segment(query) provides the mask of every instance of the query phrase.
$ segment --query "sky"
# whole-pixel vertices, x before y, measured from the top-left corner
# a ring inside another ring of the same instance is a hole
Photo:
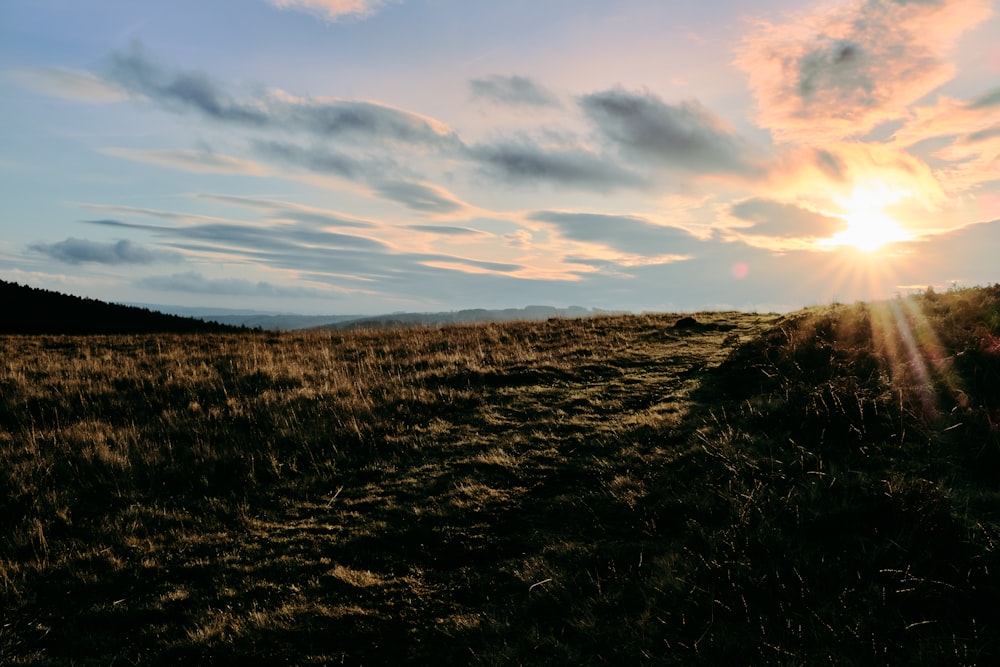
[[[2,0],[0,12],[0,279],[115,302],[316,314],[365,314],[547,305],[658,312],[734,309],[761,312],[1000,282],[1000,0],[759,0],[170,0]]]

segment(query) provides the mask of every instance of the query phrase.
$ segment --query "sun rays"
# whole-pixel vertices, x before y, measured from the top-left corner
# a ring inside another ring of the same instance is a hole
[[[873,336],[875,344],[888,364],[895,382],[904,382],[915,388],[923,418],[930,420],[936,418],[939,410],[936,385],[954,395],[960,391],[955,379],[949,371],[949,364],[937,335],[924,311],[914,299],[893,299],[873,308]]]

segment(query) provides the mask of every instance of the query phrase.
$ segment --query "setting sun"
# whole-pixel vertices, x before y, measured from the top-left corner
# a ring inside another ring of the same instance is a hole
[[[844,211],[841,216],[846,222],[849,228],[830,238],[830,244],[837,246],[850,246],[867,253],[875,252],[887,244],[910,239],[912,235],[905,230],[901,224],[884,211],[885,207],[900,201],[906,194],[882,184],[867,184],[855,188],[849,197],[838,200]]]

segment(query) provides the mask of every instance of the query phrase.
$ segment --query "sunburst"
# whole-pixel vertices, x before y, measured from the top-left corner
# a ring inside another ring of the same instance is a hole
[[[847,229],[835,235],[828,240],[828,244],[834,246],[849,246],[866,253],[874,253],[890,243],[908,240],[913,237],[901,224],[885,211],[886,207],[899,202],[908,194],[880,183],[873,182],[856,186],[849,197],[837,199],[843,213],[839,215],[847,224]]]

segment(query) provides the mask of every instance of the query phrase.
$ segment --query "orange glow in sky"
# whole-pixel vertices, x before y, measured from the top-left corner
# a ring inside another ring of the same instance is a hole
[[[854,188],[850,196],[839,200],[844,212],[841,216],[849,227],[829,239],[829,244],[838,246],[847,245],[871,254],[890,243],[909,240],[913,236],[899,222],[885,212],[885,208],[904,199],[908,193],[897,190],[880,183],[865,183]]]

